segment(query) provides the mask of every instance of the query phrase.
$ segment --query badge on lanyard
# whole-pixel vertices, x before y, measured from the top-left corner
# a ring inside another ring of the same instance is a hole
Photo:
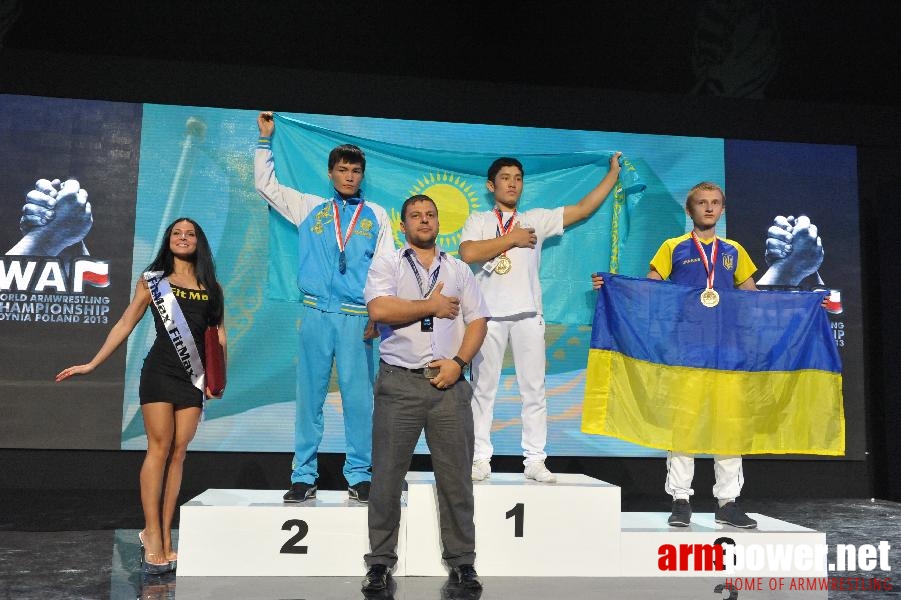
[[[408,250],[404,255],[416,279],[422,299],[428,298],[437,283],[440,270],[440,259],[437,267],[431,276],[428,289],[424,291],[422,278],[417,267],[411,257],[412,250]],[[425,317],[421,321],[421,332],[433,332],[434,322],[434,316],[430,315]]]

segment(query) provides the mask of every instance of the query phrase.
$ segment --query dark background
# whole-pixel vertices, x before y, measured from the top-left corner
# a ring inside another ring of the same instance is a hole
[[[873,496],[901,500],[901,402],[895,377],[901,327],[895,316],[900,287],[895,269],[901,214],[896,198],[901,185],[897,164],[901,156],[901,53],[897,39],[898,9],[875,3],[831,5],[816,1],[692,0],[688,1],[459,3],[429,2],[190,2],[159,1],[54,3],[47,0],[0,0],[0,93],[454,121],[765,140],[858,145],[861,225],[868,456],[865,461],[748,460],[744,496]],[[0,450],[0,487],[100,486],[88,480],[95,474],[110,487],[135,487],[140,453]],[[185,487],[281,487],[287,482],[288,455],[218,455],[196,453],[186,471]],[[662,495],[663,466],[661,460],[550,458],[554,470],[586,473],[622,485],[626,499],[635,494]],[[340,457],[324,457],[322,487],[340,487]],[[699,467],[696,488],[705,495],[713,470]],[[518,458],[495,459],[496,467],[517,469]],[[428,457],[417,457],[413,467],[428,468]]]

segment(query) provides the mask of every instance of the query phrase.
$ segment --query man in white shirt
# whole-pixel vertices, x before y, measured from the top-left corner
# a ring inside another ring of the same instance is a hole
[[[525,478],[553,484],[557,477],[546,468],[547,408],[545,392],[545,331],[539,275],[541,246],[547,238],[562,235],[565,227],[588,218],[599,208],[616,183],[620,171],[619,152],[611,157],[608,172],[595,188],[577,203],[550,210],[541,208],[518,212],[517,206],[523,190],[524,169],[518,159],[503,157],[494,161],[488,171],[487,188],[495,196],[494,210],[470,215],[463,228],[459,253],[462,261],[480,266],[476,277],[492,315],[485,342],[472,364],[474,392],[472,407],[474,419],[475,445],[471,476],[475,482],[490,477],[490,462],[493,452],[490,436],[494,405],[505,351],[509,340],[513,344],[514,363],[522,401],[522,442]]]
[[[474,358],[485,336],[489,312],[469,266],[438,249],[435,243],[439,229],[437,206],[429,196],[417,195],[407,199],[401,208],[401,224],[407,244],[393,253],[375,257],[370,268],[364,294],[370,318],[379,324],[381,363],[375,389],[373,420],[373,474],[368,516],[370,551],[364,558],[369,570],[362,584],[363,592],[377,592],[387,588],[390,569],[396,564],[401,492],[417,441],[423,429],[433,458],[444,560],[451,569],[451,579],[464,588],[478,590],[482,587],[473,565],[475,558],[474,504],[470,471],[473,455],[472,387],[463,377],[463,368]]]

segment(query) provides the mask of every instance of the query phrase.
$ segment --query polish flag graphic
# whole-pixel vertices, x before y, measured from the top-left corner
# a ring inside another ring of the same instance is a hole
[[[73,281],[73,292],[82,292],[85,283],[95,287],[106,287],[110,284],[108,263],[104,261],[96,261],[80,259],[75,262]]]
[[[832,314],[841,314],[843,310],[841,298],[841,291],[832,289],[826,299],[825,306],[826,311]]]

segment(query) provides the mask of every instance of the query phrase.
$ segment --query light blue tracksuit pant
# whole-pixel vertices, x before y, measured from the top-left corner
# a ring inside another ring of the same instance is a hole
[[[291,481],[312,484],[318,479],[317,453],[324,431],[323,407],[326,398],[333,361],[336,365],[344,419],[346,444],[346,458],[342,472],[349,486],[371,479],[372,414],[373,408],[373,383],[377,372],[378,354],[377,347],[372,341],[363,342],[363,333],[369,317],[364,314],[332,313],[305,306],[302,310],[299,334],[299,348],[296,408],[295,451],[292,467]]]

